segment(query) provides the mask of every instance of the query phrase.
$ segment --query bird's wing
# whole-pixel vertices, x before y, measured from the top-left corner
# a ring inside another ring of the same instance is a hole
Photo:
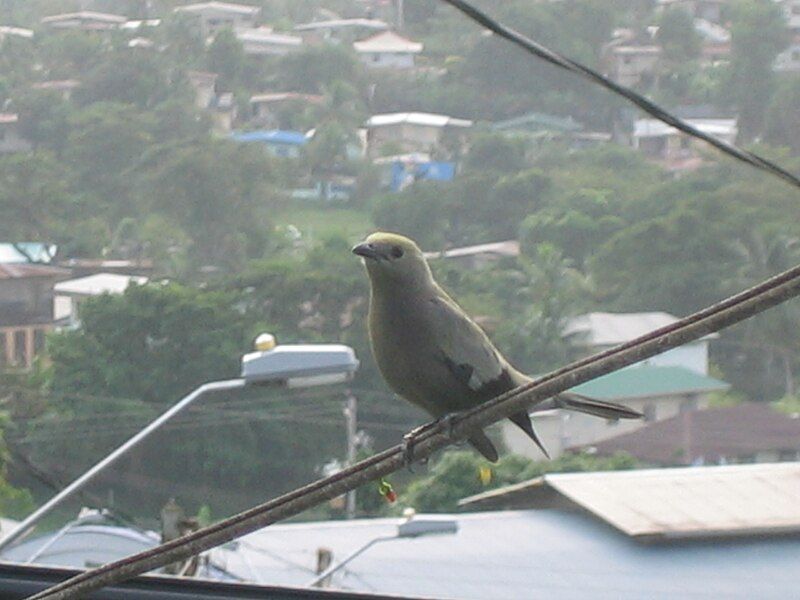
[[[454,301],[445,295],[437,295],[429,300],[427,309],[431,311],[429,322],[434,337],[434,341],[440,352],[440,358],[459,382],[465,385],[473,392],[486,394],[486,399],[516,386],[512,380],[508,363],[503,358],[480,327],[462,311]]]

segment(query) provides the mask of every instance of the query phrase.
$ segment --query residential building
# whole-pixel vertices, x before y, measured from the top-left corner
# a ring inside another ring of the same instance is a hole
[[[288,126],[287,120],[283,115],[288,111],[293,113],[298,112],[311,105],[321,105],[324,101],[324,96],[295,92],[283,92],[279,93],[264,93],[251,96],[249,103],[251,107],[251,119],[253,123],[268,129],[280,129]]]
[[[310,22],[297,25],[293,28],[303,39],[307,43],[352,43],[357,40],[362,39],[374,33],[388,30],[389,26],[385,21],[374,19],[358,18],[340,19]]]
[[[629,43],[622,41],[610,43],[605,49],[604,56],[605,70],[610,78],[623,86],[630,87],[641,85],[648,86],[655,80],[657,67],[661,59],[662,51],[661,47],[650,43]]]
[[[10,366],[21,368],[30,368],[35,358],[43,349],[45,334],[54,327],[53,311],[54,301],[53,288],[57,282],[70,276],[68,270],[46,265],[23,263],[0,264],[0,368]]]
[[[80,87],[81,83],[79,80],[71,79],[65,80],[51,80],[35,83],[31,85],[32,89],[49,91],[59,94],[63,100],[69,101],[73,94],[74,90]]]
[[[274,156],[285,158],[297,158],[301,155],[302,149],[308,142],[308,138],[304,133],[295,131],[271,130],[261,130],[255,131],[234,133],[231,138],[238,142],[263,144],[267,151]]]
[[[705,144],[656,119],[637,119],[634,123],[632,138],[632,145],[646,157],[672,171],[684,171],[694,169],[702,165],[703,160],[699,149],[705,148]],[[737,118],[699,118],[697,119],[685,119],[686,122],[704,133],[733,144],[738,133]]]
[[[201,71],[188,71],[187,76],[190,85],[195,93],[194,104],[196,108],[205,109],[209,108],[212,104],[216,96],[216,82],[219,74]]]
[[[676,9],[681,9],[686,11],[694,17],[699,18],[715,23],[720,24],[722,21],[724,6],[729,3],[729,0],[658,0],[658,6],[659,10]]]
[[[303,41],[301,37],[274,32],[271,27],[263,26],[256,28],[238,28],[234,29],[236,37],[241,43],[245,54],[251,56],[261,56],[265,55],[280,56],[302,49]]]
[[[800,0],[775,0],[782,5],[786,19],[788,28],[795,33],[800,32]]]
[[[633,340],[657,329],[671,325],[678,321],[677,317],[664,312],[615,313],[603,312],[592,312],[569,319],[564,330],[564,336],[584,355],[594,354]],[[689,344],[667,351],[638,364],[645,365],[670,367],[674,366],[684,368],[702,375],[708,375],[708,345],[710,340],[718,338],[718,334],[714,333]]]
[[[25,152],[31,149],[32,145],[30,141],[24,137],[19,128],[19,116],[14,113],[4,113],[0,112],[0,154],[8,153]]]
[[[360,41],[354,42],[353,47],[362,61],[368,68],[409,69],[414,68],[416,55],[422,52],[424,44],[407,39],[392,31],[385,31]]]
[[[663,366],[639,365],[628,367],[575,387],[572,391],[593,398],[620,403],[642,413],[645,419],[607,420],[580,413],[561,410],[551,410],[532,413],[535,429],[551,457],[557,457],[575,446],[591,445],[606,439],[644,427],[648,423],[670,418],[689,410],[708,407],[711,394],[725,391],[730,387],[727,383],[680,366]],[[542,453],[520,429],[505,420],[499,427],[504,444],[511,452],[539,460],[543,458]]]
[[[731,35],[730,31],[721,25],[704,19],[696,18],[694,21],[694,29],[700,35],[701,41],[701,60],[704,66],[711,66],[728,61],[731,51]]]
[[[586,450],[599,455],[609,456],[622,451],[647,464],[670,466],[678,464],[691,465],[791,461],[800,461],[800,415],[790,415],[777,411],[768,404],[747,402],[739,405],[685,411],[671,418],[652,423],[642,428],[589,445],[577,446],[575,450]]]
[[[175,13],[191,15],[197,18],[202,32],[204,36],[210,36],[221,29],[252,28],[256,25],[261,9],[256,6],[233,3],[211,1],[184,5],[174,8]]]
[[[237,107],[233,93],[229,92],[217,92],[216,85],[218,75],[214,73],[195,71],[189,71],[187,75],[189,82],[195,93],[194,106],[204,111],[212,118],[212,129],[218,134],[227,134],[231,132],[233,124],[237,116]]]
[[[119,15],[106,13],[87,11],[78,11],[80,12],[67,13],[48,16],[41,19],[41,24],[49,29],[54,30],[108,31],[117,29],[127,21],[127,17]]]
[[[367,131],[367,155],[374,159],[386,153],[385,150],[392,149],[391,154],[419,152],[434,154],[449,154],[462,150],[466,143],[465,135],[467,130],[473,126],[472,121],[443,115],[413,112],[372,115],[365,124]]]
[[[516,240],[507,240],[505,241],[481,244],[465,247],[451,248],[443,251],[423,253],[428,260],[447,259],[472,269],[480,269],[491,265],[502,259],[517,258],[520,254],[520,243]]]
[[[113,273],[98,273],[87,276],[60,281],[54,285],[54,306],[53,311],[55,320],[60,321],[65,320],[75,327],[79,322],[79,307],[86,299],[106,294],[115,295],[122,294],[131,284],[140,285],[146,284],[149,278],[142,276],[136,276]]]
[[[152,260],[148,259],[97,259],[71,258],[57,264],[59,266],[70,269],[73,278],[77,278],[99,273],[113,273],[148,277],[153,274],[154,268]]]

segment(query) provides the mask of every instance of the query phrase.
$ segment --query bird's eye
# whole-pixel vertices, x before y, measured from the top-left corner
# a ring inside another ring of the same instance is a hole
[[[393,246],[391,249],[390,253],[393,258],[399,258],[403,256],[404,252],[402,248],[398,246]]]

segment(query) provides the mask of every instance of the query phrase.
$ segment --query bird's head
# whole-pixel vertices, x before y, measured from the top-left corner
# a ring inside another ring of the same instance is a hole
[[[355,246],[351,251],[355,254],[362,257],[373,285],[400,285],[410,287],[415,287],[428,284],[432,281],[431,271],[421,250],[413,240],[398,234],[382,232],[376,232],[367,237],[365,241]]]

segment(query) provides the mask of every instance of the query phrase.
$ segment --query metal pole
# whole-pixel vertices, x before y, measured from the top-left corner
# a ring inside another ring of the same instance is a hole
[[[208,383],[201,386],[185,397],[92,467],[26,518],[13,530],[0,541],[0,552],[24,534],[62,502],[84,486],[95,477],[178,413],[187,407],[206,393],[237,389],[245,386],[245,379],[235,379]]]
[[[352,553],[340,562],[324,571],[308,584],[308,587],[317,587],[324,580],[356,558],[372,546],[378,543],[393,540],[402,539],[396,535],[388,536],[376,538],[372,540]]]
[[[347,402],[345,412],[347,431],[347,466],[350,467],[356,463],[357,441],[357,397],[348,389],[347,396]],[[346,498],[346,518],[351,519],[355,518],[356,512],[356,490],[354,489],[347,493]]]

